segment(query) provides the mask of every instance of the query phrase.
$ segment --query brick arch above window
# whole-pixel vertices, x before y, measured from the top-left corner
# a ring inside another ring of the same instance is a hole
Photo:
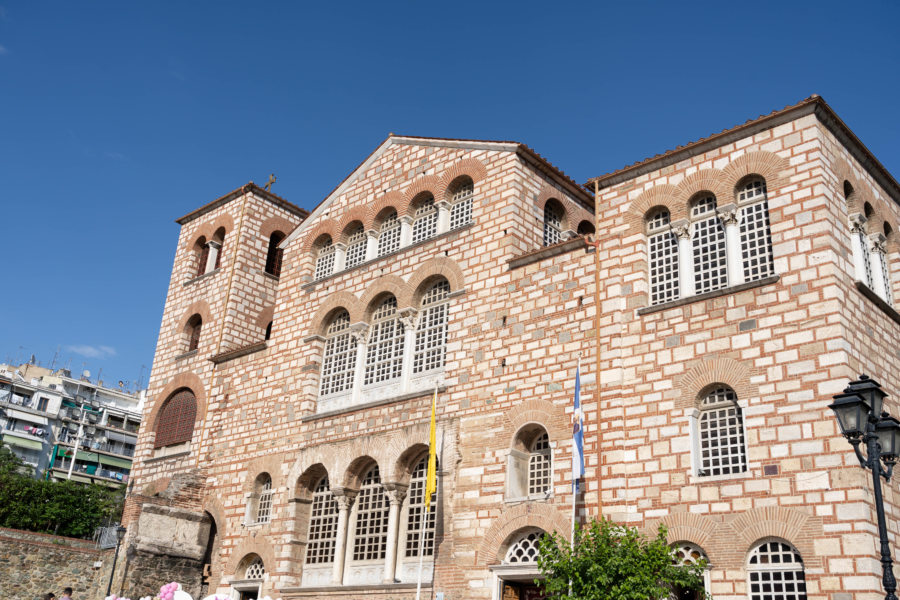
[[[232,551],[225,568],[225,574],[233,579],[243,579],[244,575],[242,571],[253,560],[253,554],[261,558],[267,573],[275,572],[277,570],[274,549],[265,536],[243,537],[236,547]]]
[[[471,179],[475,187],[477,193],[479,183],[487,177],[487,169],[481,161],[473,158],[467,158],[458,161],[449,166],[441,175],[438,189],[442,191],[441,198],[448,200],[452,197],[454,184],[462,177],[467,177]]]
[[[384,473],[382,473],[378,462],[372,456],[366,455],[358,457],[351,461],[341,479],[342,487],[353,490],[359,490],[367,474],[374,468],[379,467],[379,476],[382,482],[385,482]]]
[[[285,236],[289,235],[296,225],[285,218],[280,216],[272,216],[263,221],[259,228],[260,236],[267,243],[271,235],[277,231],[279,231],[285,234]]]
[[[166,398],[162,403],[154,424],[155,437],[154,442],[154,448],[160,448],[182,444],[191,441],[194,433],[197,420],[197,402],[193,391],[189,388],[181,388]]]
[[[192,243],[199,237],[205,237],[207,241],[216,239],[215,236],[216,232],[223,228],[226,237],[235,230],[233,220],[230,214],[223,212],[215,217],[211,220],[198,225],[192,237]]]
[[[677,201],[676,190],[674,186],[667,184],[662,184],[653,187],[643,192],[630,202],[625,218],[629,228],[629,234],[645,233],[645,223],[647,218],[655,210],[662,207],[668,210],[671,221],[687,218],[687,203]]]
[[[821,568],[822,558],[816,555],[813,540],[821,538],[824,534],[823,518],[810,515],[802,511],[786,507],[772,506],[751,509],[738,514],[734,520],[728,522],[727,527],[731,531],[722,531],[724,538],[732,541],[732,545],[738,552],[731,559],[740,565],[744,565],[748,553],[761,542],[774,537],[786,541],[799,551],[808,568]]]
[[[689,201],[702,192],[708,192],[715,196],[721,205],[729,203],[733,197],[734,186],[727,183],[722,171],[715,169],[702,169],[687,176],[675,186],[675,197],[678,203],[684,206],[684,212],[679,211],[679,214],[689,215]]]
[[[703,397],[703,393],[716,384],[722,384],[730,387],[741,401],[758,395],[758,385],[750,383],[752,372],[746,363],[727,358],[714,358],[698,361],[685,373],[676,382],[677,387],[681,393],[674,403],[676,408],[687,409],[698,408]]]
[[[281,469],[287,457],[279,454],[273,454],[256,458],[247,462],[243,478],[243,492],[248,493],[254,491],[261,476],[268,475],[272,481],[272,489],[276,491],[281,483]]]
[[[447,257],[434,257],[421,264],[410,278],[406,285],[412,293],[410,300],[410,306],[418,306],[423,295],[434,280],[441,278],[446,279],[450,286],[451,292],[455,292],[464,288],[465,284],[463,271],[456,262]]]
[[[384,275],[371,282],[368,288],[359,301],[364,310],[360,320],[369,321],[372,314],[377,308],[382,296],[390,294],[396,297],[398,310],[414,307],[412,302],[413,294],[409,286],[402,278],[392,275]],[[352,320],[354,316],[351,312],[351,323],[360,322]]]
[[[571,418],[566,415],[563,407],[546,400],[532,398],[521,402],[503,413],[503,422],[504,434],[509,443],[508,447],[514,447],[520,432],[529,425],[539,425],[546,430],[551,440],[571,439]]]
[[[321,303],[319,308],[312,319],[311,335],[317,335],[324,336],[334,314],[340,310],[346,310],[350,317],[351,324],[360,323],[363,319],[364,311],[365,307],[356,296],[349,292],[340,291],[330,295]]]
[[[426,194],[431,195],[437,202],[442,196],[438,195],[442,190],[440,178],[434,175],[426,175],[416,178],[408,188],[403,193],[403,197],[404,201],[402,206],[397,208],[400,216],[407,215],[411,217],[415,215],[416,203],[426,196]]]
[[[274,317],[274,306],[270,306],[263,309],[257,316],[255,320],[256,326],[263,330],[267,327],[269,323],[273,321]]]
[[[670,544],[681,541],[691,542],[704,549],[709,557],[710,551],[709,547],[715,544],[718,523],[706,515],[685,512],[683,513],[672,513],[656,521],[648,522],[644,529],[648,535],[655,535],[660,524],[664,525],[667,529],[667,542]]]
[[[160,390],[151,390],[151,397],[163,399],[155,402],[146,422],[153,424],[153,430],[155,433],[159,413],[165,400],[169,398],[173,393],[182,388],[188,388],[193,392],[197,405],[197,424],[205,418],[206,404],[205,387],[200,377],[191,372],[184,372],[178,374],[171,378],[165,386]]]
[[[361,226],[365,229],[369,229],[369,210],[367,206],[355,206],[345,213],[341,219],[338,226],[339,235],[335,242],[347,243],[349,237],[357,227]]]
[[[328,218],[330,219],[324,219],[305,235],[301,248],[303,253],[308,253],[312,252],[317,244],[326,236],[330,237],[333,243],[337,242],[339,229],[337,220]]]
[[[499,563],[503,558],[506,550],[516,534],[525,529],[541,529],[547,532],[556,531],[566,540],[570,539],[570,518],[553,505],[548,503],[525,503],[506,508],[494,522],[481,540],[475,562],[480,565],[493,565]]]
[[[182,311],[181,316],[176,323],[174,328],[176,344],[180,344],[183,335],[191,319],[195,315],[199,315],[204,323],[209,327],[213,321],[208,303],[203,300],[197,300]]]
[[[535,205],[536,213],[541,222],[543,222],[545,208],[548,202],[554,201],[562,210],[560,227],[562,232],[576,229],[573,223],[577,223],[579,219],[577,207],[559,190],[546,183],[539,193]]]
[[[293,490],[294,498],[302,500],[312,500],[313,494],[317,486],[323,477],[329,477],[329,473],[327,469],[320,461],[306,468],[303,472],[296,480]]]
[[[771,196],[779,189],[785,186],[790,182],[786,173],[790,167],[788,160],[774,153],[765,151],[754,151],[742,155],[725,166],[721,172],[724,182],[734,190],[730,196],[718,196],[722,198],[734,198],[739,184],[749,176],[756,175],[762,177],[766,182],[768,192]]]
[[[404,215],[408,204],[405,200],[403,194],[395,191],[391,191],[386,193],[369,206],[368,213],[366,218],[367,228],[380,229],[381,223],[390,213],[392,209],[399,215]]]

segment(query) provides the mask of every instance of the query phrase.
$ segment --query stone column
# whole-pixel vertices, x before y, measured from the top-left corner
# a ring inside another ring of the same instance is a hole
[[[869,251],[865,239],[865,227],[866,219],[864,215],[857,213],[849,216],[851,232],[851,242],[853,257],[855,279],[871,286],[871,282],[867,278],[865,253]]]
[[[437,221],[437,230],[436,234],[439,235],[450,230],[450,211],[451,205],[449,201],[443,200],[434,203],[438,212]]]
[[[886,251],[885,247],[886,237],[881,233],[874,233],[869,236],[869,241],[871,248],[871,265],[873,285],[873,290],[883,299],[889,304],[893,305],[890,283],[886,278],[887,271],[886,266]]]
[[[733,202],[719,208],[718,214],[723,223],[725,230],[728,286],[733,286],[744,282],[744,274],[739,225],[740,218],[738,208]]]
[[[208,273],[214,270],[215,268],[222,245],[221,243],[214,241],[210,241],[208,244],[209,250],[205,269],[205,273]]]
[[[332,493],[338,505],[339,510],[335,546],[335,551],[332,578],[333,585],[342,585],[343,581],[343,575],[346,547],[348,536],[349,513],[357,491],[351,490],[341,487],[332,487]]]
[[[379,232],[375,230],[368,230],[366,233],[367,237],[365,259],[367,261],[377,258],[378,252],[378,242]]]
[[[384,571],[384,583],[395,583],[396,579],[396,569],[399,529],[399,520],[400,510],[408,488],[407,484],[395,483],[384,483],[383,487],[390,503],[388,525],[386,553]]]
[[[356,354],[353,383],[352,388],[352,403],[358,403],[361,399],[361,393],[364,379],[366,358],[367,339],[369,331],[369,326],[365,323],[360,322],[351,326],[350,334],[352,339],[356,344]]]
[[[344,270],[345,266],[347,245],[342,242],[334,243],[335,251],[334,264],[332,273],[337,273]]]
[[[399,217],[401,227],[400,238],[400,248],[408,246],[412,243],[412,228],[413,218],[407,214]]]
[[[695,288],[693,261],[693,253],[690,223],[685,219],[672,222],[671,227],[678,240],[679,287],[679,297],[682,298],[693,296]]]
[[[410,380],[413,370],[413,364],[415,353],[415,342],[416,330],[418,319],[418,310],[411,308],[406,308],[399,311],[400,321],[404,329],[404,342],[401,379],[402,383],[402,394],[410,390]]]

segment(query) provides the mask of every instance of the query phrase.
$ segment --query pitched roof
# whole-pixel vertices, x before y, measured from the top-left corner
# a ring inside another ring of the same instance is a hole
[[[268,200],[286,210],[304,219],[309,215],[309,211],[301,208],[291,203],[285,199],[258,186],[251,181],[244,185],[175,220],[176,223],[183,225],[200,216],[207,213],[237,197],[249,192]]]

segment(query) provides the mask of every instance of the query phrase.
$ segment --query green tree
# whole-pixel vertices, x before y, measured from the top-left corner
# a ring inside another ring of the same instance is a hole
[[[20,458],[16,455],[5,445],[0,445],[0,476],[19,472],[23,466],[23,463]]]
[[[538,565],[544,579],[540,582],[549,598],[565,598],[569,600],[668,600],[676,590],[679,594],[693,590],[702,592],[704,565],[679,565],[666,540],[666,529],[661,525],[656,536],[650,539],[635,528],[615,524],[606,519],[599,521],[593,521],[587,526],[576,531],[574,548],[557,532],[546,536],[541,541]]]

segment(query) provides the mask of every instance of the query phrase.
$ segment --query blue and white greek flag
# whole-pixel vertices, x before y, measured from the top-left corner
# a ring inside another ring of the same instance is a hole
[[[573,485],[577,485],[578,479],[583,478],[585,473],[584,462],[584,438],[583,425],[584,415],[581,407],[580,396],[580,367],[577,367],[576,372],[574,403],[573,445],[572,460],[572,473]]]

